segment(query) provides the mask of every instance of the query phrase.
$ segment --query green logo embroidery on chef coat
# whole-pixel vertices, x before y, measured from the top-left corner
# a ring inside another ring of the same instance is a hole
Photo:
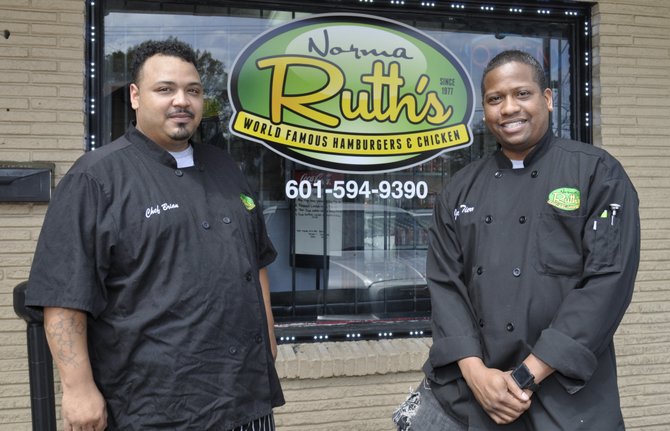
[[[560,188],[552,191],[549,195],[547,203],[560,209],[570,211],[577,210],[580,206],[580,191],[576,189],[572,188]]]
[[[243,194],[240,194],[240,198],[242,202],[246,209],[250,211],[254,209],[255,208],[255,204],[252,198]]]

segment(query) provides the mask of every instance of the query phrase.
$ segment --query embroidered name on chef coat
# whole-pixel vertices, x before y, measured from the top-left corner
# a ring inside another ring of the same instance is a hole
[[[454,209],[454,214],[453,212],[454,220],[457,220],[460,215],[470,213],[474,211],[474,207],[470,207],[464,204],[461,204],[458,208]]]
[[[179,205],[175,203],[164,203],[149,207],[145,211],[145,217],[150,218],[151,216],[161,214],[161,212],[169,211],[170,210],[179,208]]]

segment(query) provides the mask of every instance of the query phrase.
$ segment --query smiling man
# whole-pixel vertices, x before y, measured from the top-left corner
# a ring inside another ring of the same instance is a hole
[[[549,112],[553,111],[553,99],[551,89],[546,87],[546,80],[542,69],[535,66],[515,61],[501,62],[507,57],[500,57],[498,62],[490,64],[485,71],[482,83],[482,92],[485,123],[501,147],[504,155],[511,160],[523,160],[549,130]]]
[[[61,378],[63,393],[61,408],[65,431],[200,430],[274,430],[272,408],[284,402],[274,363],[276,351],[266,266],[277,256],[266,232],[262,213],[235,162],[220,149],[190,141],[202,119],[204,96],[194,51],[182,42],[171,40],[144,42],[135,51],[130,98],[137,119],[121,138],[81,157],[61,180],[48,209],[31,270],[26,299],[27,305],[43,307],[48,342]]]
[[[138,70],[133,83],[130,84],[130,99],[137,118],[137,130],[168,151],[176,152],[186,150],[189,146],[189,140],[196,130],[201,121],[203,109],[203,90],[199,75],[193,64],[189,63],[178,57],[159,54],[146,59],[142,68]]]
[[[549,124],[554,99],[541,66],[534,57],[520,51],[506,51],[493,58],[482,74],[482,93],[485,121],[500,147],[491,157],[472,163],[457,173],[446,187],[436,205],[427,261],[427,275],[432,304],[433,343],[424,369],[426,376],[420,387],[400,408],[394,418],[400,430],[423,431],[502,430],[527,431],[616,431],[624,429],[618,393],[613,336],[631,299],[639,261],[640,241],[637,193],[620,164],[604,150],[579,142],[555,137]]]

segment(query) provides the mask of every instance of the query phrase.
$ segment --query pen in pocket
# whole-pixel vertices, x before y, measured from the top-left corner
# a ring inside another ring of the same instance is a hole
[[[609,204],[609,205],[611,212],[611,224],[613,227],[615,217],[616,217],[618,211],[621,207],[621,205],[619,204],[613,203]]]

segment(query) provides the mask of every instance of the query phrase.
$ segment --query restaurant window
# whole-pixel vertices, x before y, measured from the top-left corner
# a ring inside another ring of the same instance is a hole
[[[493,2],[496,7],[473,1],[449,2],[272,1],[209,1],[201,0],[141,1],[110,0],[88,3],[87,14],[90,30],[87,39],[89,70],[87,76],[88,149],[94,149],[121,136],[134,117],[129,101],[129,67],[135,47],[144,40],[176,38],[192,45],[197,52],[205,93],[205,113],[194,141],[213,144],[228,151],[243,171],[262,206],[270,236],[279,254],[270,268],[273,312],[281,338],[298,340],[424,335],[429,333],[430,300],[425,279],[428,230],[436,197],[458,169],[495,151],[497,143],[484,126],[479,86],[484,66],[495,54],[509,48],[527,51],[543,62],[554,94],[551,122],[554,134],[590,143],[590,5],[571,2]],[[422,32],[446,47],[461,63],[473,81],[475,108],[471,122],[472,144],[446,153],[405,169],[371,173],[347,173],[314,168],[231,133],[229,126],[232,111],[228,85],[231,68],[242,49],[259,35],[278,26],[317,14],[342,12],[369,15],[397,21]],[[336,193],[304,194],[305,182],[316,179]]]

